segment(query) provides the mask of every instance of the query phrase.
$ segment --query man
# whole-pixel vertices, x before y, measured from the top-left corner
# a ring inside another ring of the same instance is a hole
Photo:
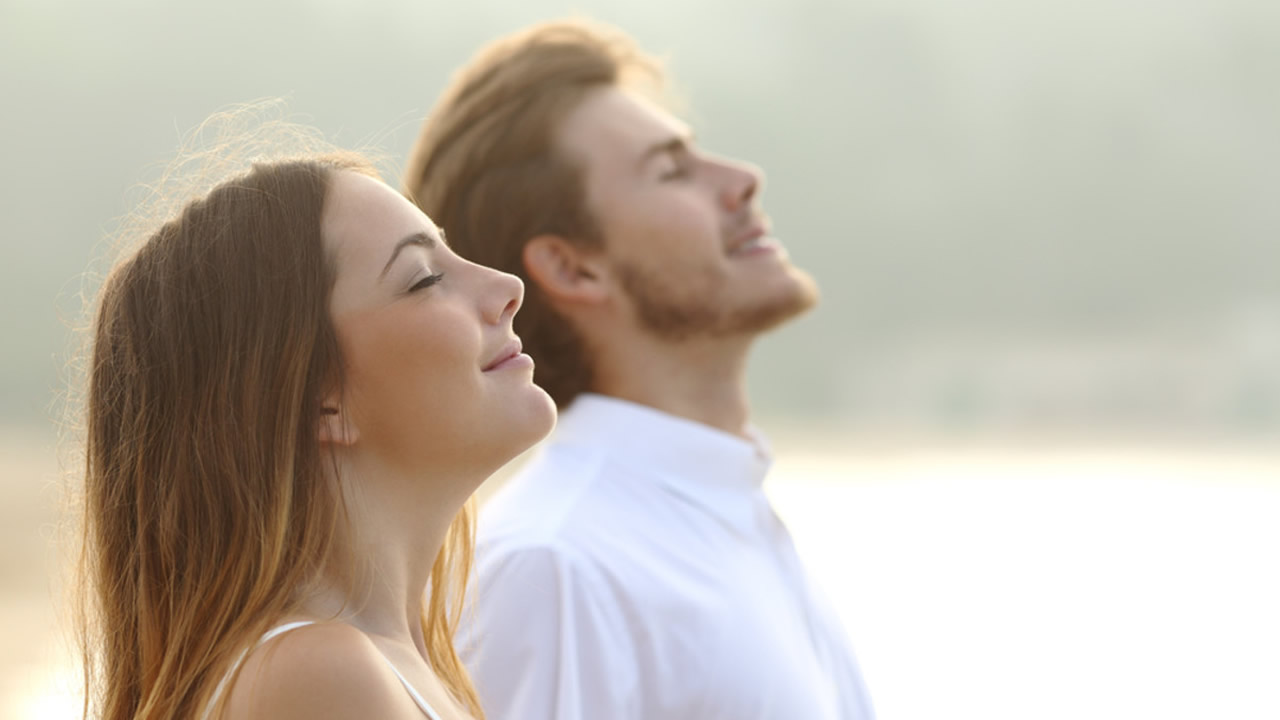
[[[459,641],[487,713],[494,720],[726,719],[859,720],[873,716],[858,669],[837,620],[805,575],[786,531],[761,491],[770,455],[749,424],[744,378],[749,349],[759,335],[811,307],[818,297],[811,277],[791,265],[757,203],[762,177],[758,168],[705,153],[695,145],[690,130],[659,103],[660,67],[618,31],[577,21],[539,25],[491,44],[457,74],[422,129],[406,174],[406,191],[444,228],[461,256],[520,275],[528,290],[515,327],[536,364],[535,378],[563,408],[559,426],[537,457],[494,498],[481,515],[476,582]]]

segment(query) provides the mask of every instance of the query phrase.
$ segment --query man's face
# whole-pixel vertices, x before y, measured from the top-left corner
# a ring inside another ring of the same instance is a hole
[[[769,235],[769,222],[757,203],[762,174],[756,167],[710,155],[694,147],[689,129],[673,116],[637,94],[617,87],[606,87],[592,93],[566,118],[557,137],[559,149],[583,167],[587,207],[603,237],[605,258],[643,329],[669,340],[758,334],[811,307],[817,300],[816,286],[808,274],[792,266],[779,242]]]

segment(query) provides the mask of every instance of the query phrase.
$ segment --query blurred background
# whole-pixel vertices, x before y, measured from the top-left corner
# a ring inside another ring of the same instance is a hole
[[[576,13],[617,24],[666,60],[704,147],[759,163],[769,175],[763,201],[795,261],[815,274],[825,297],[819,309],[761,342],[750,374],[757,421],[774,439],[779,459],[769,488],[813,570],[842,611],[882,718],[1280,718],[1280,577],[1280,5],[1270,0],[796,0],[611,1],[242,0],[202,3],[150,0],[0,0],[0,485],[0,718],[74,717],[76,682],[62,611],[64,478],[75,471],[73,451],[55,437],[83,303],[134,188],[172,158],[182,137],[215,110],[263,97],[285,97],[290,114],[342,146],[375,145],[399,166],[447,76],[483,42],[534,21]]]

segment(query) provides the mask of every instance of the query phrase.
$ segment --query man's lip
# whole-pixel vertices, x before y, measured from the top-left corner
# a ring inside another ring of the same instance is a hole
[[[761,220],[754,222],[743,232],[736,236],[733,241],[727,249],[727,253],[732,253],[748,243],[768,234],[769,230],[767,221]]]
[[[504,362],[521,353],[522,349],[522,344],[519,338],[515,338],[505,344],[496,357],[481,370],[486,372],[496,367]]]

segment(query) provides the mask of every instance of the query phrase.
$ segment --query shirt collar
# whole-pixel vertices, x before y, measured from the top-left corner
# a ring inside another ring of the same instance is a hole
[[[551,441],[606,449],[620,459],[637,462],[662,475],[684,477],[696,475],[700,482],[749,490],[760,488],[772,463],[772,454],[766,439],[753,425],[746,428],[751,440],[643,405],[598,394],[589,393],[578,396],[561,414]]]

